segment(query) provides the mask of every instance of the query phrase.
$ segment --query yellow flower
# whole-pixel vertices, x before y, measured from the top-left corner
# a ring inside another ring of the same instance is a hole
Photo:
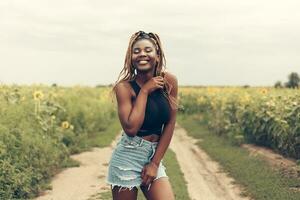
[[[70,125],[70,129],[73,130],[74,128],[74,126],[72,125]]]
[[[68,121],[63,121],[61,126],[63,127],[61,128],[68,129],[70,125]]]
[[[51,115],[51,117],[53,120],[57,117],[55,115]]]
[[[249,94],[246,94],[242,95],[238,98],[240,98],[240,102],[243,104],[247,103],[251,100],[251,96]]]
[[[39,100],[43,98],[44,96],[44,94],[40,91],[35,91],[33,94],[34,100]]]
[[[262,94],[266,94],[268,92],[267,89],[262,89],[261,92]]]

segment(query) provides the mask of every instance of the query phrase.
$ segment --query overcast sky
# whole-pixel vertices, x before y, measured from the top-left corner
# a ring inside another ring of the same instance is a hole
[[[249,1],[233,0],[167,0],[135,1],[113,0],[107,1],[89,0],[0,0],[0,82],[8,84],[14,83],[21,84],[43,83],[47,84],[70,85],[78,84],[94,86],[98,84],[109,84],[115,82],[123,66],[130,35],[139,30],[156,33],[160,36],[167,62],[167,70],[176,75],[180,85],[243,85],[248,84],[254,86],[264,85],[271,86],[278,80],[285,82],[289,73],[294,72],[300,73],[300,0],[253,0]]]

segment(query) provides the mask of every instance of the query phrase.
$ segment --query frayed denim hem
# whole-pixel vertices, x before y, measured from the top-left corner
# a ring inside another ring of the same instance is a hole
[[[116,186],[120,187],[119,191],[117,192],[123,191],[121,190],[125,188],[125,191],[127,189],[132,190],[135,186],[138,190],[138,187],[141,185],[131,185],[125,186],[127,185],[123,186],[125,185],[116,184],[106,181],[106,183],[111,185],[111,189],[112,189]]]
[[[127,185],[123,186],[125,185],[115,184],[108,181],[106,181],[106,183],[111,185],[111,189],[112,189],[116,186],[119,186],[120,188],[118,192],[122,191],[122,188],[125,188],[125,190],[127,189],[132,190],[135,186],[138,190],[138,187],[142,186],[139,184],[140,185],[135,185],[125,186]],[[151,182],[148,186],[147,190],[149,191],[151,186]],[[166,177],[168,178],[167,175]],[[160,176],[159,178],[161,178]],[[157,180],[156,178],[155,180]]]

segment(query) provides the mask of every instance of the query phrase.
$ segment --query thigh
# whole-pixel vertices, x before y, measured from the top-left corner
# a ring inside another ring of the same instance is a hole
[[[141,186],[141,190],[142,190],[145,196],[148,200],[175,200],[174,194],[168,177],[161,177],[152,182],[149,192],[147,189],[147,186]]]
[[[113,200],[137,200],[137,196],[138,190],[136,187],[134,187],[131,189],[122,187],[122,188],[119,186],[114,186],[114,188],[112,190],[112,194]]]

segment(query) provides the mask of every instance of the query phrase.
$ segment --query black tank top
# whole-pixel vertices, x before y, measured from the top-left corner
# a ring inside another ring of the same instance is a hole
[[[136,135],[139,136],[144,136],[154,134],[160,135],[162,133],[162,129],[164,124],[169,121],[170,117],[170,106],[168,100],[163,94],[161,89],[156,89],[156,90],[152,92],[148,95],[147,100],[146,106],[145,115],[143,123],[141,127]],[[140,89],[141,89],[134,79],[133,81],[129,81],[136,94],[136,96],[138,96]]]

